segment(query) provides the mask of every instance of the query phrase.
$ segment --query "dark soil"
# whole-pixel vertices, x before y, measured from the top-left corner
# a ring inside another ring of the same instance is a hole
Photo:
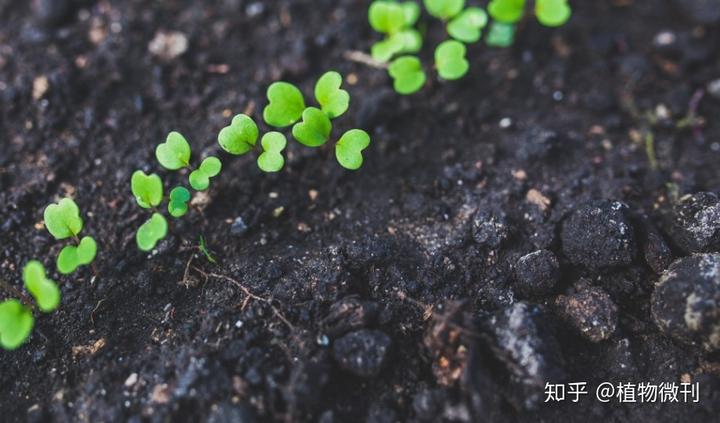
[[[40,317],[29,343],[14,352],[0,352],[0,411],[3,421],[213,421],[389,422],[398,421],[719,421],[720,356],[704,348],[718,321],[717,275],[701,277],[703,331],[691,333],[673,321],[673,331],[661,332],[650,309],[676,316],[688,290],[672,289],[651,301],[654,284],[672,261],[696,252],[717,252],[720,247],[716,194],[698,194],[672,207],[685,194],[720,192],[720,81],[720,32],[716,1],[574,1],[575,17],[562,29],[548,30],[528,20],[511,50],[470,47],[471,75],[456,83],[433,81],[411,98],[394,95],[385,72],[345,59],[349,50],[367,51],[376,38],[366,22],[366,0],[251,1],[0,1],[0,277],[20,287],[20,267],[34,257],[51,266],[61,247],[42,227],[42,209],[63,196],[75,197],[86,220],[85,233],[98,239],[97,277],[88,267],[70,277],[50,274],[63,285],[60,311]],[[286,169],[274,176],[261,173],[251,157],[223,156],[224,170],[190,215],[172,223],[171,235],[150,255],[135,247],[134,232],[147,215],[135,205],[128,184],[134,169],[160,172],[170,184],[183,176],[159,171],[153,148],[172,129],[187,135],[197,156],[218,153],[216,135],[234,114],[249,111],[260,117],[266,87],[277,78],[294,82],[310,95],[315,79],[330,68],[355,77],[351,107],[333,133],[358,126],[369,130],[373,139],[360,172],[343,171],[328,152],[290,146]],[[593,389],[599,382],[700,382],[699,404],[603,404],[594,399]],[[180,30],[190,40],[186,54],[164,61],[148,52],[148,44],[159,30]],[[587,381],[591,394],[576,402],[544,403],[544,383]],[[642,140],[653,134],[658,170],[652,168]],[[196,249],[201,235],[218,261],[212,264]],[[430,45],[440,41],[442,27],[427,19]],[[583,332],[596,315],[604,326]],[[689,113],[705,120],[679,125]],[[519,260],[541,249],[540,260]],[[532,268],[551,273],[534,278]]]

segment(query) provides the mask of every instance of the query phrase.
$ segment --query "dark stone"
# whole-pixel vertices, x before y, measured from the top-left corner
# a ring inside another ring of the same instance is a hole
[[[567,296],[561,295],[556,300],[556,305],[559,309],[559,313],[584,337],[592,342],[598,342],[608,339],[615,331],[618,319],[618,309],[608,294],[601,288],[590,285],[587,281],[581,280],[575,287],[575,292]]]
[[[707,351],[720,350],[720,254],[700,254],[677,260],[663,273],[651,297],[652,316],[661,331],[677,340],[690,345],[701,346]]]
[[[634,231],[628,216],[628,208],[625,204],[615,201],[601,201],[587,204],[577,209],[563,225],[561,233],[563,252],[572,263],[594,269],[628,265],[632,262],[636,254],[636,245]]]
[[[333,338],[344,334],[350,331],[360,329],[367,326],[377,317],[379,310],[379,304],[369,301],[361,301],[357,296],[351,296],[342,299],[331,306],[327,316],[320,322],[324,332],[329,336]]]
[[[491,248],[497,248],[508,238],[510,230],[509,224],[505,213],[501,211],[480,210],[474,215],[472,223],[472,236],[474,240],[478,245]]]
[[[672,252],[660,233],[653,226],[646,226],[643,238],[643,247],[645,260],[649,267],[656,273],[660,273],[670,265],[673,259],[673,255]]]
[[[333,345],[334,358],[343,369],[358,376],[370,378],[378,375],[386,359],[391,343],[390,337],[381,331],[375,330],[362,329],[348,334],[336,340]]]
[[[555,255],[551,252],[547,250],[539,250],[522,257],[518,260],[515,269],[516,282],[515,287],[520,294],[526,297],[535,297],[550,295],[554,290],[560,277],[559,263]]]
[[[700,192],[682,197],[669,213],[664,218],[665,228],[673,242],[686,253],[717,251],[720,247],[720,199],[716,194],[709,192]]]

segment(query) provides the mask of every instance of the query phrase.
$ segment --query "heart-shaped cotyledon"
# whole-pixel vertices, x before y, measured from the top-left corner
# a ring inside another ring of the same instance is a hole
[[[278,172],[284,165],[284,157],[281,155],[287,144],[285,136],[281,133],[272,131],[264,135],[261,140],[261,145],[263,149],[263,153],[258,157],[257,162],[259,168],[266,172]]]
[[[341,89],[342,81],[342,77],[338,72],[330,71],[322,75],[316,83],[314,93],[316,99],[321,106],[321,110],[331,119],[334,119],[345,113],[349,106],[350,97],[348,91]]]
[[[55,282],[47,278],[44,266],[39,262],[34,260],[27,263],[23,270],[23,279],[25,287],[31,294],[34,298],[40,309],[45,312],[50,312],[56,309],[60,302],[60,290]]]
[[[189,181],[194,190],[201,191],[205,190],[209,187],[210,179],[218,174],[222,170],[222,165],[219,159],[213,156],[211,156],[203,160],[200,166],[189,175]]]
[[[30,334],[34,325],[34,319],[31,310],[16,299],[9,299],[0,303],[0,346],[7,350],[12,350],[17,348],[24,343]]]
[[[97,245],[94,239],[89,236],[85,236],[80,241],[77,246],[69,245],[63,248],[57,258],[57,267],[58,271],[64,274],[68,274],[73,272],[80,266],[92,263],[97,253]]]
[[[142,170],[136,170],[131,177],[131,190],[139,206],[146,209],[150,209],[159,205],[163,198],[163,188],[162,181],[157,174],[146,175]]]
[[[153,249],[157,243],[167,235],[168,225],[166,219],[160,213],[154,213],[149,219],[140,226],[136,234],[136,241],[139,249],[143,251],[149,251]]]
[[[481,37],[481,31],[486,25],[488,21],[488,17],[486,13],[483,9],[476,7],[471,7],[466,9],[448,23],[447,30],[450,36],[457,40],[467,43],[473,43],[478,41]]]
[[[190,193],[185,187],[179,186],[172,189],[169,195],[168,210],[171,216],[177,218],[181,217],[187,213],[188,208],[188,204],[187,204],[191,197]]]
[[[83,224],[78,206],[72,199],[64,198],[57,203],[47,206],[44,212],[44,219],[45,225],[48,230],[56,239],[60,240],[75,236],[82,230]]]
[[[363,160],[362,151],[370,145],[370,137],[366,132],[360,129],[351,129],[344,134],[336,144],[336,157],[338,161],[344,168],[352,170],[358,169],[362,166]]]
[[[227,152],[234,155],[242,155],[252,150],[256,143],[259,133],[257,125],[252,118],[243,114],[237,114],[232,120],[230,125],[223,128],[218,135],[218,144]]]
[[[326,114],[319,109],[314,107],[308,107],[302,114],[302,121],[293,126],[292,133],[296,140],[306,146],[311,147],[318,147],[324,144],[329,138],[332,127],[330,120]]]
[[[158,145],[156,149],[156,158],[163,167],[169,170],[177,170],[189,166],[191,151],[189,144],[182,134],[178,132],[170,132],[167,137],[165,142]]]
[[[454,80],[458,79],[466,74],[469,68],[469,64],[465,57],[466,51],[464,44],[454,40],[447,40],[442,43],[436,48],[435,55],[435,62],[439,76],[443,79],[448,80]]]
[[[290,83],[280,81],[272,84],[268,87],[267,96],[269,102],[263,111],[263,118],[268,125],[280,128],[290,126],[299,120],[305,108],[305,104],[303,96],[299,89]]]
[[[394,60],[389,66],[388,70],[389,74],[393,79],[393,85],[396,92],[406,95],[416,92],[426,83],[426,75],[418,58],[414,56],[404,56]]]

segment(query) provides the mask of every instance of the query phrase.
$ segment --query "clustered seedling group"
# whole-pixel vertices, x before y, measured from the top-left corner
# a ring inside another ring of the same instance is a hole
[[[449,38],[438,44],[434,51],[434,68],[441,79],[449,81],[460,79],[468,73],[470,65],[466,56],[467,50],[466,45],[478,42],[482,36],[482,30],[489,24],[486,39],[487,45],[495,47],[508,47],[513,44],[516,24],[525,16],[527,9],[526,0],[491,0],[486,11],[479,7],[465,7],[465,0],[424,0],[425,9],[429,15],[442,21]],[[384,35],[384,39],[375,43],[371,48],[372,59],[382,63],[387,63],[388,72],[393,80],[393,85],[396,92],[406,95],[419,91],[426,84],[427,76],[420,59],[416,54],[422,50],[423,37],[420,31],[415,28],[421,13],[419,5],[413,1],[376,0],[369,7],[369,23],[374,30]],[[570,18],[571,10],[567,0],[534,0],[534,14],[542,25],[553,27],[562,25]]]
[[[350,94],[342,88],[343,77],[335,71],[328,71],[318,79],[314,88],[315,106],[307,106],[303,92],[291,83],[281,81],[272,83],[266,93],[268,102],[262,113],[264,123],[273,129],[260,135],[260,129],[252,117],[242,113],[234,116],[228,126],[221,129],[217,137],[220,148],[231,155],[238,156],[257,152],[257,165],[263,172],[277,172],[284,168],[288,134],[303,146],[314,148],[325,147],[332,137],[334,121],[349,109]],[[491,46],[506,47],[513,44],[516,24],[527,14],[526,0],[491,0],[486,11],[479,7],[465,7],[465,0],[423,0],[428,15],[443,21],[448,38],[437,45],[434,51],[434,67],[440,79],[451,81],[463,77],[469,70],[466,45],[477,43],[488,25],[486,43]],[[421,7],[414,1],[375,0],[369,7],[369,22],[374,30],[385,36],[371,48],[372,59],[386,64],[396,91],[401,94],[413,94],[426,84],[427,76],[418,54],[424,45],[423,34],[417,27],[421,14]],[[35,309],[48,314],[60,305],[60,289],[54,281],[47,277],[45,268],[39,260],[31,260],[23,268],[22,279],[30,297],[0,279],[0,286],[13,297],[0,302],[0,348],[14,349],[22,345],[32,332]],[[174,186],[166,196],[163,182],[159,174],[136,170],[131,177],[131,191],[138,206],[148,211],[149,216],[136,231],[136,244],[141,251],[150,251],[167,235],[169,224],[161,205],[166,202],[166,214],[175,219],[183,217],[188,211],[193,197],[191,190],[182,185]],[[57,241],[70,240],[60,251],[56,259],[57,272],[64,275],[73,273],[81,266],[92,265],[97,253],[97,242],[90,236],[79,237],[84,226],[79,207],[71,198],[64,198],[44,210],[44,226]],[[181,133],[173,131],[156,147],[155,156],[161,167],[170,171],[186,171],[189,188],[197,192],[207,190],[223,168],[220,158],[211,155],[200,160],[193,159],[190,144]],[[370,145],[370,136],[363,129],[350,129],[342,134],[334,144],[335,156],[341,166],[350,170],[359,169],[363,163],[363,151]],[[566,0],[534,0],[534,13],[540,23],[550,27],[564,24],[572,13]],[[200,250],[214,263],[201,236]]]

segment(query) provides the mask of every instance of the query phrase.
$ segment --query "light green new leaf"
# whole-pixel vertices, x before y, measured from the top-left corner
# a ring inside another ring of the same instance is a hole
[[[168,210],[171,216],[178,218],[186,214],[188,208],[187,204],[191,197],[190,193],[185,187],[179,186],[172,189],[169,195]]]
[[[165,142],[158,145],[156,149],[156,157],[159,163],[165,168],[169,170],[175,170],[189,166],[191,151],[190,146],[184,136],[178,132],[173,131],[168,134]]]
[[[406,13],[410,12],[405,10],[407,6],[402,6],[395,1],[375,0],[370,6],[368,12],[368,17],[370,25],[375,31],[389,35],[396,33],[406,26]]]
[[[404,13],[404,27],[407,28],[414,26],[418,19],[420,15],[421,11],[420,6],[414,1],[407,1],[399,3]]]
[[[486,42],[488,46],[505,48],[510,46],[514,43],[515,25],[509,24],[505,24],[498,22],[492,22],[489,28],[486,38]]]
[[[69,198],[64,198],[56,204],[51,204],[46,207],[44,211],[44,217],[45,225],[48,230],[57,240],[61,240],[67,238],[75,236],[82,230],[83,222],[80,216],[79,208],[73,200]]]
[[[213,156],[207,157],[209,158],[204,159],[199,168],[190,173],[189,178],[189,182],[193,189],[200,191],[206,190],[209,186],[210,178],[216,176],[222,170],[222,165],[219,159]]]
[[[136,241],[139,249],[143,251],[151,251],[156,245],[158,241],[162,239],[167,235],[168,225],[165,217],[158,213],[154,213],[149,219],[140,226],[136,234]]]
[[[414,93],[421,89],[426,80],[426,75],[418,58],[414,56],[404,56],[394,60],[389,66],[388,71],[394,81],[393,85],[396,92],[405,95]]]
[[[286,82],[275,82],[269,86],[267,91],[268,105],[264,108],[263,115],[265,122],[269,125],[280,128],[286,127],[294,123],[299,120],[305,108],[305,104],[303,96],[299,89],[293,85]]]
[[[417,53],[422,47],[422,36],[417,30],[411,29],[406,29],[394,34],[383,40],[374,44],[371,48],[371,55],[374,60],[385,63],[392,59],[395,55],[405,53]]]
[[[141,170],[136,170],[131,177],[131,190],[136,199],[137,202],[140,207],[148,209],[159,205],[163,198],[163,188],[161,178],[156,174],[147,175]]]
[[[455,40],[447,40],[440,44],[435,51],[435,63],[440,77],[446,80],[453,80],[458,79],[466,74],[469,68],[469,64],[465,57],[466,51],[465,45]]]
[[[358,129],[351,129],[342,135],[339,141],[337,142],[335,151],[338,162],[346,169],[353,170],[359,169],[362,165],[363,161],[362,151],[370,145],[370,137],[364,130]]]
[[[291,132],[297,141],[309,147],[317,147],[322,145],[328,140],[332,127],[330,119],[321,110],[314,107],[308,107],[302,114],[302,121],[294,125]]]
[[[232,120],[231,124],[220,131],[218,135],[218,142],[222,149],[231,154],[236,155],[242,155],[252,150],[256,143],[259,133],[257,125],[252,118],[243,114],[238,114]]]
[[[571,15],[571,9],[567,1],[568,0],[536,0],[535,7],[535,13],[538,20],[543,26],[554,27],[560,26],[567,22]]]
[[[60,302],[60,290],[55,282],[47,278],[44,267],[40,262],[34,260],[27,263],[23,270],[23,279],[25,287],[32,295],[35,299],[40,309],[44,312],[50,312],[56,309]]]
[[[7,350],[13,350],[22,345],[31,333],[34,323],[34,319],[31,311],[19,301],[14,299],[9,299],[0,303],[0,346]]]
[[[69,245],[63,248],[58,256],[56,264],[58,271],[64,274],[69,274],[75,271],[80,266],[92,263],[96,255],[97,247],[95,240],[90,235],[82,238],[80,242],[77,246]]]
[[[513,24],[518,22],[522,18],[525,7],[525,0],[491,0],[487,9],[491,17],[496,21],[507,24]]]
[[[284,165],[284,158],[282,155],[282,151],[286,148],[287,142],[286,138],[282,133],[271,131],[264,135],[261,140],[261,145],[263,149],[263,153],[258,157],[257,162],[260,169],[266,172],[278,172]]]
[[[345,90],[340,88],[342,83],[342,77],[338,72],[330,71],[322,75],[317,82],[314,90],[315,98],[321,106],[322,111],[326,113],[330,119],[336,118],[343,114],[348,109],[350,98],[349,93]]]
[[[465,2],[465,0],[424,0],[425,7],[429,14],[435,17],[443,20],[447,20],[455,16],[463,10]]]
[[[486,13],[483,9],[476,7],[472,7],[466,9],[452,20],[447,26],[447,30],[450,36],[457,40],[467,43],[473,43],[478,41],[481,37],[481,29],[485,27],[488,21],[488,17]]]

